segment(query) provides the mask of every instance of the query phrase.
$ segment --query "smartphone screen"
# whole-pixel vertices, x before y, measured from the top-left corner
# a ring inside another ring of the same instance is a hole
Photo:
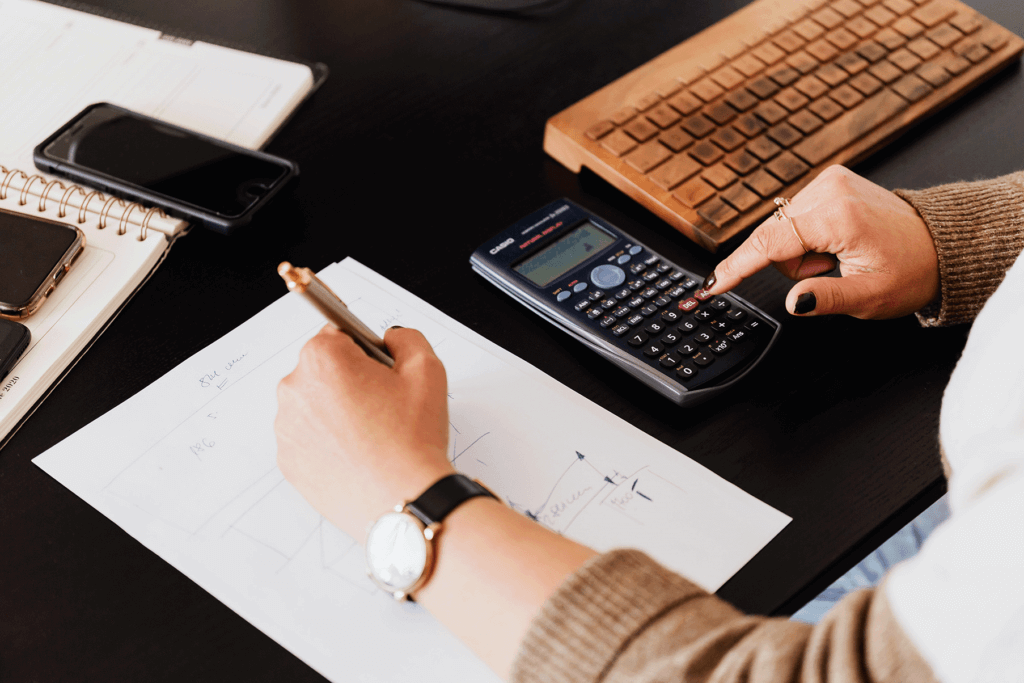
[[[220,145],[215,142],[117,108],[101,106],[93,108],[43,150],[44,155],[50,159],[94,171],[144,189],[225,217],[239,217],[256,203],[290,171],[285,166]]]
[[[18,214],[0,211],[0,304],[16,308],[28,305],[41,284],[50,278],[52,273],[78,238],[78,233],[71,227]]]

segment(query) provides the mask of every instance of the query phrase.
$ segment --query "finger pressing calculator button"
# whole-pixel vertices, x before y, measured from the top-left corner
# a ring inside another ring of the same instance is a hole
[[[630,326],[626,324],[621,324],[616,326],[612,331],[616,337],[620,337],[629,332]]]
[[[649,336],[641,330],[637,330],[632,332],[628,339],[629,344],[635,347],[639,347],[644,345],[649,340]]]
[[[646,283],[641,279],[633,279],[628,282],[627,285],[630,290],[634,292],[641,289],[645,287]]]
[[[732,320],[737,322],[745,319],[747,314],[744,310],[736,308],[732,310],[727,313],[727,317]]]
[[[719,332],[725,332],[730,330],[733,328],[733,324],[729,321],[725,320],[715,320],[710,323],[711,328]]]
[[[699,321],[704,322],[709,320],[713,318],[713,312],[706,310],[698,310],[694,312],[694,318]]]
[[[594,285],[600,288],[609,289],[617,287],[623,283],[626,279],[625,272],[617,266],[609,264],[603,264],[593,269],[590,274],[590,278]]]
[[[627,323],[632,326],[640,324],[644,319],[643,315],[638,313],[631,316],[627,319]]]
[[[573,292],[578,293],[583,291],[587,289],[588,285],[586,282],[579,282],[573,286]]]
[[[709,343],[714,339],[714,335],[710,332],[706,331],[702,331],[697,333],[694,337],[694,341],[695,341],[699,344]]]
[[[678,307],[680,311],[687,312],[691,312],[698,308],[699,304],[698,300],[692,297],[679,302]]]
[[[603,315],[605,313],[599,308],[592,308],[587,311],[587,316],[591,319],[595,319]]]
[[[628,298],[632,296],[632,292],[627,288],[624,288],[615,293],[615,298],[620,301]]]
[[[604,292],[601,290],[593,290],[589,293],[588,298],[589,300],[594,301],[598,300],[604,297]]]
[[[711,293],[704,289],[700,289],[695,292],[693,296],[700,301],[706,301],[712,297]]]
[[[692,333],[698,329],[699,325],[694,321],[689,320],[685,320],[680,322],[678,326],[679,331],[683,334],[688,334]]]
[[[678,321],[681,317],[678,311],[669,309],[662,312],[662,319],[667,323],[674,323]]]
[[[652,304],[647,304],[642,310],[641,308],[641,313],[645,316],[649,317],[655,315],[658,311],[658,307]]]
[[[631,256],[627,254],[626,255],[622,255],[617,259],[617,263],[620,265],[627,263],[631,260]]]
[[[668,331],[659,341],[667,347],[675,345],[683,338],[678,332],[674,331]]]
[[[701,353],[693,357],[692,362],[699,367],[704,367],[711,364],[714,360],[714,357],[709,354]]]
[[[642,262],[638,262],[630,266],[629,268],[630,274],[637,275],[646,270],[647,266]]]
[[[663,367],[671,369],[677,367],[682,360],[681,358],[672,353],[669,353],[662,358],[659,362]]]
[[[685,342],[679,346],[678,353],[688,357],[692,356],[698,352],[698,347],[694,343],[690,342]]]
[[[727,300],[720,298],[716,298],[711,300],[708,305],[708,307],[717,311],[726,311],[730,309],[730,304]]]
[[[642,247],[638,246],[634,246],[629,249],[629,254],[634,256],[638,254],[642,251]]]
[[[644,327],[645,331],[652,335],[658,335],[665,331],[666,327],[662,322],[656,321],[649,321]]]
[[[714,342],[710,345],[711,351],[717,355],[723,355],[729,351],[732,347],[730,343],[725,340],[719,339]]]
[[[652,342],[648,341],[644,347],[643,350],[644,355],[651,358],[656,358],[666,351],[664,346],[657,342]]]
[[[740,342],[749,339],[750,335],[748,331],[740,329],[733,332],[733,333],[726,335],[728,339],[734,342]]]
[[[655,287],[660,291],[664,291],[672,286],[672,282],[667,278],[663,278],[655,283]]]
[[[684,382],[694,377],[697,373],[697,369],[686,363],[677,368],[676,373],[677,377]]]
[[[566,300],[571,297],[571,292],[563,290],[557,294],[556,298],[558,302],[562,302]]]
[[[621,306],[613,311],[611,314],[617,318],[621,318],[625,316],[629,315],[632,309],[627,306]]]
[[[602,328],[608,328],[614,326],[619,321],[615,317],[611,316],[605,316],[600,323]]]

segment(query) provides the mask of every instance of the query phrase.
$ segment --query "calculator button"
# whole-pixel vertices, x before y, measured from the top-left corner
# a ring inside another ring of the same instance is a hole
[[[730,334],[726,335],[729,340],[736,342],[746,341],[750,336],[750,332],[740,329],[742,330],[737,330]]]
[[[643,261],[648,266],[653,266],[659,263],[660,258],[652,255]]]
[[[636,296],[627,302],[630,307],[634,308],[638,308],[644,305],[644,300],[642,296]]]
[[[643,315],[648,317],[654,315],[658,310],[657,305],[649,304],[640,310]]]
[[[755,318],[749,321],[745,326],[746,329],[750,331],[755,333],[759,331],[764,325],[763,321]]]
[[[736,308],[732,310],[727,313],[728,318],[734,321],[741,321],[745,319],[747,314],[744,310]]]
[[[697,320],[702,322],[710,320],[714,315],[711,311],[705,310],[698,310],[694,312],[694,318]]]
[[[638,254],[642,251],[642,247],[638,246],[634,246],[629,249],[629,254],[634,256]]]
[[[714,357],[708,354],[701,353],[696,356],[692,359],[693,363],[700,367],[704,367],[711,364],[714,360]]]
[[[591,304],[591,302],[585,299],[578,302],[575,306],[575,311],[582,311],[588,308]]]
[[[662,312],[662,319],[667,323],[675,323],[682,317],[678,311],[669,309]]]
[[[676,331],[668,331],[659,341],[666,346],[673,346],[681,340],[682,336]]]
[[[652,335],[658,335],[665,331],[666,327],[664,323],[657,321],[650,321],[643,329],[647,332]]]
[[[709,302],[708,307],[717,311],[726,311],[730,309],[730,304],[727,300],[719,298],[715,298]]]
[[[680,271],[676,270],[669,275],[669,279],[673,281],[673,282],[677,282],[685,277],[684,273]]]
[[[664,307],[671,303],[671,299],[666,297],[662,296],[654,300],[653,303],[660,308]]]
[[[625,272],[617,266],[609,264],[603,264],[593,269],[590,274],[591,281],[599,288],[613,288],[622,284],[626,280]]]
[[[691,342],[687,342],[680,345],[678,349],[678,353],[688,357],[696,354],[699,350],[696,345]]]
[[[651,282],[659,278],[660,274],[656,270],[652,269],[645,272],[642,276],[645,282]]]
[[[674,299],[680,297],[685,291],[684,287],[677,286],[666,292],[666,295]]]
[[[615,317],[611,316],[605,316],[600,323],[602,328],[608,328],[613,326],[619,321]]]
[[[650,299],[658,295],[658,291],[653,287],[649,287],[640,294],[646,299]]]
[[[630,274],[637,275],[646,270],[647,266],[642,262],[638,262],[630,266],[629,268]]]
[[[689,380],[697,374],[697,370],[689,364],[683,364],[676,370],[676,374],[679,379],[683,381]]]
[[[632,326],[632,325],[636,325],[644,321],[644,316],[638,313],[633,315],[627,319],[627,323]]]
[[[679,283],[681,287],[688,290],[694,287],[698,284],[697,281],[691,278],[687,277]]]
[[[562,302],[566,300],[571,297],[571,292],[567,291],[560,291],[556,297],[558,302]]]
[[[657,271],[662,274],[672,270],[672,266],[668,264],[662,263],[657,266]]]
[[[632,296],[632,292],[628,288],[624,288],[615,293],[615,298],[620,301]]]
[[[583,291],[587,289],[589,283],[583,282],[579,282],[573,286],[573,292],[578,293]]]
[[[588,298],[589,300],[594,301],[598,300],[604,297],[604,292],[601,290],[593,290],[589,293]]]
[[[631,256],[629,255],[622,255],[618,257],[617,262],[620,265],[627,263],[631,260]]]
[[[618,305],[617,301],[609,298],[601,302],[601,307],[605,310],[610,310]]]
[[[693,296],[699,300],[703,302],[711,298],[713,296],[707,290],[701,289],[695,292]]]
[[[699,305],[699,301],[692,297],[679,302],[678,307],[680,311],[687,312],[691,312],[695,310]]]
[[[733,328],[733,324],[731,322],[724,320],[715,320],[710,323],[710,326],[716,331],[725,332]]]
[[[679,331],[684,334],[688,334],[693,332],[697,330],[699,326],[695,321],[685,320],[680,322],[678,326]]]
[[[724,340],[717,340],[710,345],[711,351],[717,355],[723,355],[729,351],[732,347],[728,341]]]
[[[682,360],[681,358],[672,353],[669,353],[660,360],[660,365],[668,369],[672,369],[678,366]]]
[[[597,308],[592,308],[587,311],[587,316],[591,319],[595,319],[603,315],[605,313],[601,309]]]
[[[635,347],[639,347],[645,344],[649,340],[649,336],[641,330],[637,330],[632,333],[628,339],[629,344]]]
[[[645,287],[646,283],[641,279],[635,279],[630,281],[626,284],[630,290],[634,292]]]
[[[655,358],[661,355],[665,350],[664,346],[657,342],[647,342],[643,349],[644,355],[651,358]]]
[[[613,311],[612,314],[615,318],[621,318],[629,314],[633,310],[626,306],[621,306]]]
[[[626,324],[620,324],[612,330],[613,334],[617,337],[620,337],[625,334],[630,330],[630,326]]]
[[[663,291],[667,289],[672,286],[672,282],[667,278],[663,278],[656,283],[655,286],[659,291]]]
[[[703,331],[698,333],[694,336],[694,340],[699,344],[710,343],[714,339],[714,335],[710,332],[706,331]]]

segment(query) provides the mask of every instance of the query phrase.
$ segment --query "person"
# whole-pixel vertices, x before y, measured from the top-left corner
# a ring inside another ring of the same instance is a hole
[[[414,598],[468,645],[499,674],[514,681],[829,681],[1024,681],[1024,361],[1024,264],[1013,265],[1024,247],[1024,173],[918,191],[889,192],[841,167],[827,169],[793,198],[781,216],[769,218],[710,275],[704,286],[718,295],[771,264],[796,281],[786,298],[786,310],[802,316],[845,314],[863,318],[886,318],[915,313],[925,327],[975,321],[966,348],[945,392],[939,434],[954,514],[912,559],[894,568],[879,587],[847,595],[815,626],[784,619],[746,615],[635,550],[621,549],[601,554],[550,531],[487,496],[473,498],[453,510],[439,538],[435,571]],[[347,336],[327,327],[305,345],[297,369],[280,383],[276,427],[281,472],[329,521],[359,540],[369,523],[399,501],[411,499],[454,470],[447,459],[446,372],[422,336],[412,329],[390,329],[384,338],[396,361],[392,370],[372,360]],[[836,258],[842,277],[815,277],[834,268]]]

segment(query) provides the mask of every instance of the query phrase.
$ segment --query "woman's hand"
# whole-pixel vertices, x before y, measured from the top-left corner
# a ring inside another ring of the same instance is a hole
[[[800,281],[787,294],[786,309],[797,314],[816,315],[843,313],[860,318],[891,318],[909,314],[938,299],[940,289],[938,258],[930,232],[917,211],[903,199],[844,168],[833,165],[797,194],[786,209],[808,250],[806,254],[789,221],[770,218],[757,228],[741,246],[717,266],[704,287],[715,294],[726,292],[770,264],[791,279]],[[817,278],[835,267],[832,255],[838,259],[842,278]]]
[[[329,326],[304,345],[297,368],[278,385],[278,413],[275,423],[278,446],[278,465],[285,476],[312,505],[338,527],[362,541],[367,524],[403,500],[415,498],[438,479],[454,472],[447,458],[448,425],[445,370],[425,338],[416,330],[392,328],[385,335],[385,341],[396,362],[392,370],[367,356],[349,336]]]

